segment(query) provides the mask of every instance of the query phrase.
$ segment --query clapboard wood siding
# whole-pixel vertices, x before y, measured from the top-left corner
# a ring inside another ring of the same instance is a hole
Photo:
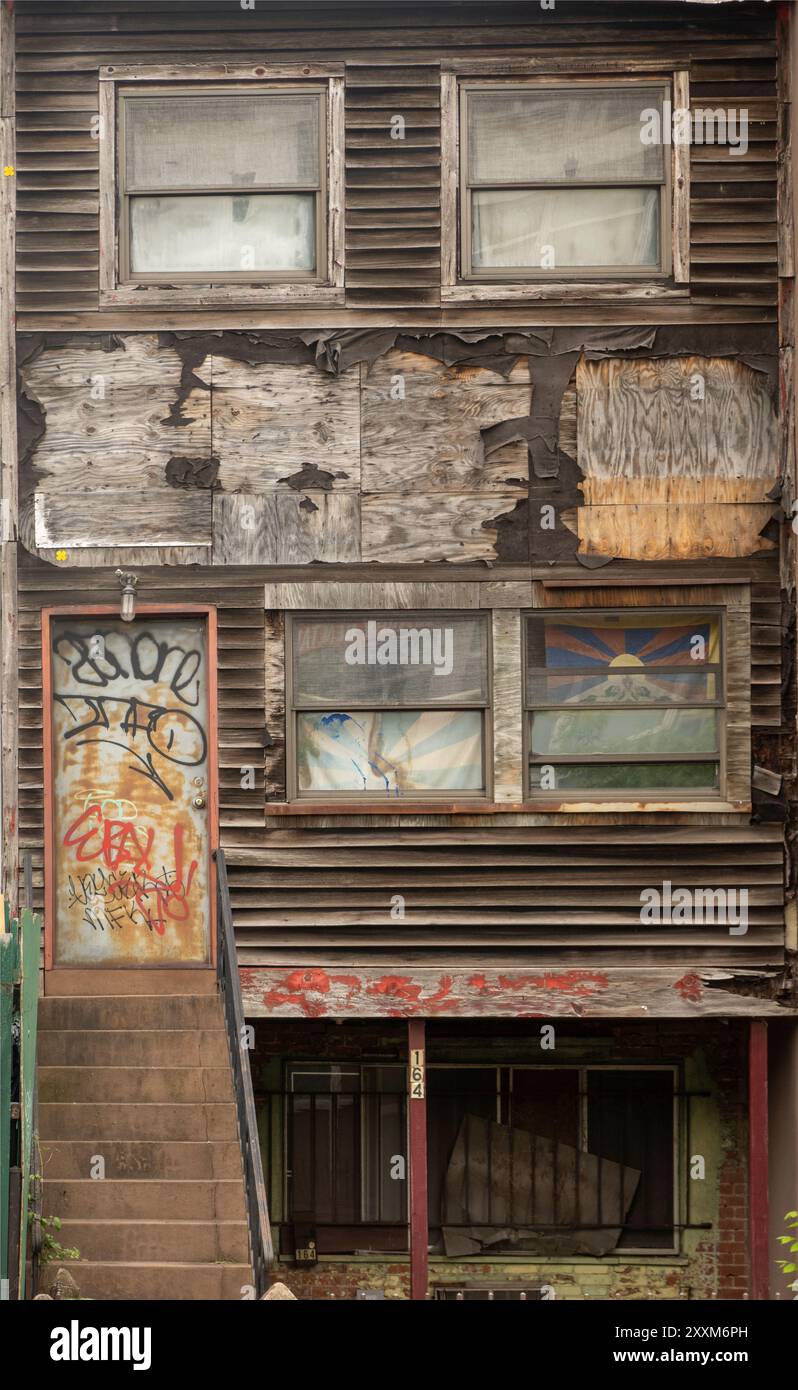
[[[756,965],[777,964],[782,960],[783,933],[781,832],[771,827],[709,829],[571,828],[566,839],[554,828],[455,829],[444,830],[353,829],[272,831],[258,850],[228,850],[229,874],[242,964],[269,963],[276,950],[317,954],[334,946],[363,961],[375,952],[410,953],[415,960],[438,959],[455,950],[489,952],[493,964],[504,955],[525,951],[530,964],[579,961],[582,952],[599,950],[604,964]],[[668,883],[695,891],[711,881],[713,888],[748,889],[748,932],[734,936],[727,925],[692,926],[641,922],[641,892]],[[397,917],[397,894],[405,915]]]
[[[637,9],[633,25],[623,6],[559,2],[550,12],[523,3],[492,4],[489,13],[442,3],[334,7],[276,6],[262,0],[250,11],[233,4],[138,6],[128,0],[84,6],[67,0],[22,0],[18,5],[18,307],[21,325],[152,325],[152,309],[99,309],[99,150],[91,128],[97,112],[99,66],[112,64],[247,63],[267,54],[271,62],[345,63],[346,307],[336,312],[335,322],[367,322],[380,312],[434,314],[440,307],[440,68],[466,60],[501,74],[523,61],[602,66],[627,60],[689,72],[691,106],[747,108],[749,151],[733,158],[725,146],[694,146],[691,151],[690,288],[685,300],[596,304],[596,316],[626,322],[775,321],[777,260],[776,167],[777,146],[775,12],[754,5],[703,7],[686,17],[683,5],[652,3]],[[536,308],[535,322],[573,322],[571,309],[556,303]],[[484,321],[484,304],[443,310],[444,321]],[[202,310],[203,322],[223,314],[229,324],[254,322],[250,313],[209,306]],[[302,309],[282,307],[281,322],[304,322]],[[190,310],[171,309],[169,325],[191,322]],[[404,120],[404,139],[391,138],[393,116]],[[518,322],[519,305],[504,310],[507,322]]]

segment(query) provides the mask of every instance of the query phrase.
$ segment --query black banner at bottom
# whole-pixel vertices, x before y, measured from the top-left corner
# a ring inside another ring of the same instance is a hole
[[[773,1361],[774,1349],[795,1346],[796,1322],[792,1300],[765,1303],[700,1301],[554,1301],[465,1310],[384,1300],[380,1311],[334,1300],[298,1302],[295,1309],[262,1308],[254,1302],[32,1302],[0,1305],[6,1318],[4,1344],[24,1352],[25,1371],[45,1373],[50,1390],[74,1374],[84,1379],[94,1370],[114,1383],[119,1376],[160,1379],[191,1376],[299,1375],[314,1380],[333,1373],[373,1382],[378,1371],[392,1380],[416,1366],[426,1377],[441,1372],[449,1383],[460,1370],[472,1379],[484,1357],[499,1376],[516,1369],[530,1376],[610,1372],[622,1385],[625,1376],[689,1366],[711,1371],[764,1371]]]

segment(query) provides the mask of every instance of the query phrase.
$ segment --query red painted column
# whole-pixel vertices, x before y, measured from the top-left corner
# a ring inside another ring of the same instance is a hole
[[[768,1071],[767,1022],[751,1020],[749,1027],[748,1084],[749,1088],[748,1120],[749,1124],[748,1151],[749,1240],[751,1280],[751,1298],[765,1301],[769,1296],[770,1257],[769,1244],[768,1177]]]
[[[427,1124],[425,1034],[424,1020],[408,1020],[408,1153],[409,1193],[410,1276],[411,1300],[426,1300],[428,1277],[428,1243]]]

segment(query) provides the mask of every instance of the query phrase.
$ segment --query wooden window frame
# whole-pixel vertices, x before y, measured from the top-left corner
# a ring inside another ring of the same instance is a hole
[[[246,67],[215,65],[137,67],[111,66],[100,68],[100,306],[147,305],[196,307],[242,304],[344,305],[344,65],[307,63]],[[318,93],[322,109],[320,128],[320,187],[317,194],[316,241],[316,270],[292,275],[240,271],[198,275],[191,271],[167,275],[128,275],[127,204],[123,171],[125,102],[140,96],[244,94],[255,91],[267,93]]]
[[[699,754],[658,756],[644,752],[622,755],[552,755],[547,759],[532,758],[530,746],[530,715],[540,712],[561,711],[567,706],[534,703],[524,690],[524,727],[525,747],[524,773],[530,798],[549,798],[551,792],[535,792],[529,784],[530,769],[534,762],[585,764],[629,764],[653,762],[664,766],[685,762],[717,762],[719,766],[718,788],[677,789],[679,796],[686,800],[704,800],[715,795],[722,795],[725,784],[726,706],[726,615],[723,607],[703,608],[700,613],[690,608],[684,610],[685,620],[707,616],[719,619],[721,651],[720,670],[722,699],[701,702],[699,707],[719,710],[717,752]],[[548,617],[581,618],[587,626],[610,619],[633,615],[635,619],[649,617],[655,622],[658,615],[670,614],[677,610],[640,607],[633,609],[605,609],[597,619],[597,610],[537,610],[534,615],[526,613],[523,628],[523,654],[525,687],[529,676],[528,653],[528,637],[530,621]],[[600,800],[630,800],[630,789],[615,790],[603,788],[591,793],[588,789],[573,794],[588,800],[594,797]],[[668,788],[660,787],[645,791],[648,799],[662,800],[667,798]],[[631,711],[630,707],[619,707],[618,712]],[[634,708],[657,708],[654,704]],[[589,713],[594,707],[589,705],[583,708]],[[579,706],[572,706],[574,713],[578,712]],[[667,708],[679,708],[668,704]],[[688,708],[696,708],[688,703]]]
[[[354,704],[350,701],[348,707],[366,712],[438,711],[479,709],[482,713],[482,756],[483,786],[475,791],[452,789],[411,793],[405,798],[411,809],[421,804],[435,805],[463,801],[478,807],[490,802],[492,791],[493,681],[492,627],[489,613],[484,609],[355,610],[287,611],[285,629],[286,747],[286,777],[287,803],[295,806],[318,806],[371,809],[376,801],[382,806],[387,799],[374,792],[322,792],[318,791],[300,792],[298,782],[297,751],[297,716],[306,709],[321,711],[335,706],[295,704],[293,685],[293,653],[294,627],[297,620],[335,618],[362,622],[372,617],[384,622],[425,625],[435,622],[444,623],[447,618],[470,616],[483,622],[486,638],[486,701],[453,704],[401,706],[370,703]],[[403,812],[402,798],[389,804],[396,813]]]
[[[751,668],[750,591],[746,585],[661,590],[641,603],[622,591],[592,590],[589,603],[562,604],[554,590],[545,606],[522,610],[522,665],[523,743],[522,773],[524,780],[524,800],[529,808],[550,812],[649,811],[751,812],[750,747],[750,672]],[[658,613],[680,613],[717,612],[721,619],[721,653],[723,700],[720,722],[719,786],[716,791],[674,789],[674,796],[653,790],[636,797],[628,790],[569,791],[562,795],[549,791],[533,792],[529,785],[529,714],[534,707],[526,696],[527,668],[527,618],[556,615],[579,616],[597,623],[609,613],[650,614],[654,619]]]
[[[619,65],[608,65],[602,76],[579,75],[576,63],[570,71],[553,65],[551,72],[530,74],[528,64],[502,64],[503,78],[485,64],[476,72],[474,63],[463,62],[442,73],[441,106],[441,294],[443,303],[508,302],[523,300],[641,300],[689,297],[689,225],[690,169],[688,144],[670,143],[671,157],[665,160],[665,181],[661,186],[661,263],[659,268],[578,267],[548,272],[533,268],[522,275],[513,270],[472,271],[467,259],[470,219],[466,217],[466,138],[465,108],[468,91],[591,88],[599,90],[629,86],[665,90],[674,110],[689,107],[689,74],[684,70],[632,75]]]

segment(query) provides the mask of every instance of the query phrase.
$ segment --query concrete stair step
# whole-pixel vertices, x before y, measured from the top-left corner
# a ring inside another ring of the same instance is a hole
[[[78,1286],[83,1297],[101,1300],[192,1300],[203,1301],[238,1300],[252,1295],[252,1272],[248,1264],[165,1262],[143,1262],[69,1261],[68,1267]]]
[[[49,1214],[65,1219],[147,1219],[172,1221],[195,1220],[245,1221],[246,1217],[242,1178],[217,1180],[193,1179],[106,1179],[102,1181],[87,1179],[53,1179],[46,1177],[44,1183],[43,1209]]]
[[[96,1135],[98,1145],[109,1139],[217,1140],[232,1139],[237,1135],[236,1113],[233,1103],[147,1103],[143,1102],[119,1103],[42,1103],[39,1107],[39,1131],[42,1139],[54,1138],[65,1139]]]
[[[229,1067],[229,1055],[226,1034],[221,1030],[162,1029],[142,1030],[51,1030],[38,1034],[38,1065],[161,1067]]]
[[[113,1219],[68,1219],[63,1221],[59,1235],[60,1243],[68,1248],[77,1247],[82,1259],[120,1262],[137,1261],[177,1261],[189,1263],[247,1262],[249,1253],[247,1225],[242,1221],[209,1221],[187,1220],[181,1221]]]
[[[39,1031],[66,1030],[194,1029],[205,1030],[223,1029],[224,1021],[219,998],[214,995],[180,995],[47,996],[39,1001]]]
[[[210,1068],[193,1067],[161,1068],[116,1066],[57,1066],[45,1065],[38,1068],[39,1103],[58,1102],[232,1102],[234,1098],[233,1084],[229,1066]]]
[[[99,1186],[99,1180],[91,1178],[98,1156],[105,1160],[104,1179],[203,1179],[207,1180],[236,1179],[243,1184],[242,1161],[238,1140],[189,1141],[134,1138],[102,1140],[79,1138],[46,1139],[41,1138],[42,1171],[46,1181],[62,1179],[85,1179]]]

